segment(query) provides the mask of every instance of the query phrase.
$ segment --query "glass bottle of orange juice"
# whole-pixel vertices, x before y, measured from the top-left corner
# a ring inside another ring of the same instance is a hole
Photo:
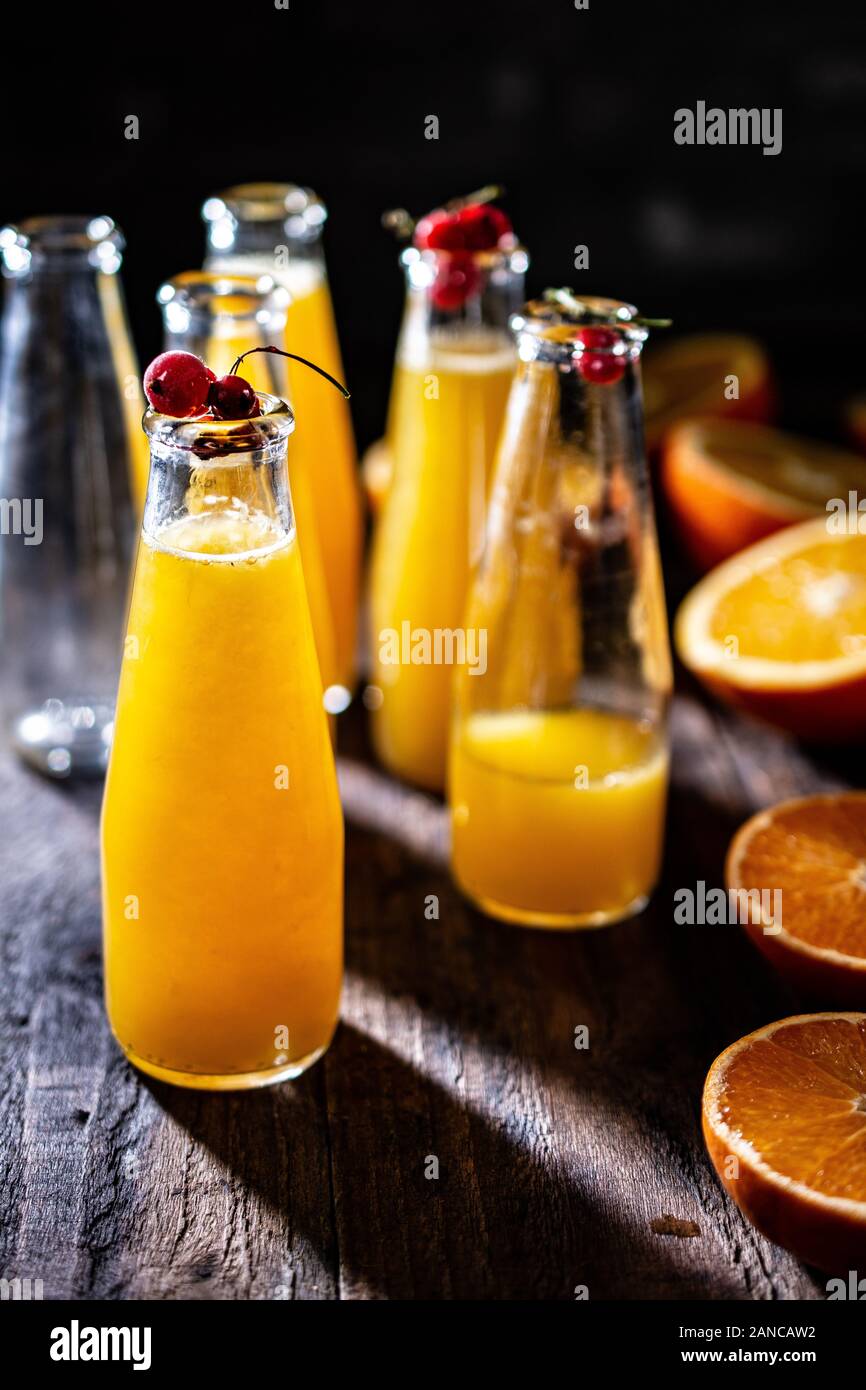
[[[179,1085],[213,1090],[255,1087],[298,1075],[324,1052],[336,1027],[342,972],[343,825],[287,476],[286,447],[294,417],[283,400],[259,394],[260,414],[250,419],[179,418],[147,411],[152,466],[131,601],[102,820],[102,858],[106,999],[112,1030],[130,1061],[148,1074]]]
[[[163,313],[165,350],[186,350],[201,356],[218,375],[228,373],[236,360],[256,348],[283,341],[289,295],[268,276],[229,276],[222,273],[195,271],[182,273],[160,286],[157,297]],[[323,559],[317,531],[312,524],[304,531],[298,524],[304,576],[322,678],[324,706],[334,714],[345,707],[344,691],[337,659],[336,644]],[[313,375],[302,368],[293,374],[288,359],[280,355],[260,352],[246,359],[242,370],[254,388],[290,401],[295,398],[295,382],[303,375]],[[294,433],[289,458],[293,505],[298,516],[309,518],[313,507],[309,473],[296,462]]]
[[[662,847],[668,761],[665,721],[671,674],[663,589],[643,444],[639,356],[648,331],[632,306],[604,299],[577,300],[567,291],[528,305],[514,321],[519,362],[510,396],[491,493],[483,557],[470,590],[464,625],[476,662],[459,668],[450,745],[449,789],[454,873],[464,892],[487,912],[508,922],[552,928],[602,925],[641,910],[657,878]]]
[[[492,219],[488,235],[482,227],[474,238],[457,227],[452,238],[482,244],[450,247],[447,228],[464,214],[443,214],[438,236],[429,230],[433,216],[416,224],[415,244],[401,254],[408,288],[390,402],[387,446],[391,454],[392,478],[375,527],[369,586],[373,742],[381,762],[396,775],[435,791],[444,787],[454,664],[460,655],[460,631],[470,573],[480,551],[490,472],[515,363],[514,343],[508,327],[509,315],[522,301],[527,255],[515,242],[500,210],[483,206],[478,214]]]
[[[342,379],[340,353],[323,253],[322,234],[327,215],[323,202],[310,190],[282,182],[237,185],[206,201],[201,211],[208,229],[207,269],[235,274],[269,275],[289,293],[285,331],[285,346],[323,366],[332,376]],[[306,489],[295,498],[300,532],[304,538],[316,531],[324,566],[336,646],[336,658],[344,705],[348,705],[355,682],[358,600],[363,532],[361,498],[351,418],[347,404],[315,373],[294,373],[292,404],[298,421],[292,447],[293,486],[304,476]]]

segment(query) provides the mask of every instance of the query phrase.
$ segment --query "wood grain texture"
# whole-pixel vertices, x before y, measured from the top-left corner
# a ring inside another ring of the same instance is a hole
[[[718,883],[730,832],[753,810],[784,795],[857,781],[847,759],[825,765],[773,735],[706,707],[694,691],[679,696],[674,706],[674,769],[664,881],[649,910],[634,921],[604,932],[557,935],[503,927],[468,908],[448,879],[445,811],[431,799],[396,786],[370,765],[357,712],[344,730],[341,782],[347,817],[347,974],[342,1025],[326,1059],[297,1083],[246,1095],[203,1095],[153,1083],[132,1072],[110,1037],[101,1002],[97,844],[99,788],[57,788],[0,755],[0,1046],[0,1275],[42,1278],[46,1297],[237,1299],[570,1299],[585,1284],[591,1298],[822,1298],[825,1282],[752,1230],[716,1183],[699,1138],[699,1097],[706,1068],[728,1041],[797,1007],[735,927],[686,927],[673,924],[674,888]],[[589,1029],[588,1050],[573,1046],[580,1025]],[[685,1240],[674,1232],[682,1221],[699,1228]]]

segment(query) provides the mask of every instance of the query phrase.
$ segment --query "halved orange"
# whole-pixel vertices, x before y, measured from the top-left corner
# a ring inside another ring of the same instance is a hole
[[[724,1187],[749,1220],[770,1239],[823,1270],[837,1272],[866,1269],[866,1015],[859,1013],[821,1013],[784,1019],[747,1035],[719,1055],[708,1072],[703,1093],[703,1131],[710,1157]]]
[[[364,454],[361,463],[361,473],[363,486],[369,508],[373,517],[379,513],[390,488],[393,465],[387,438],[383,438],[370,445]]]
[[[800,989],[819,998],[821,1002],[866,1009],[866,792],[839,792],[787,800],[751,817],[733,837],[726,860],[725,877],[727,889],[768,894],[762,901],[754,898],[756,912],[740,912],[741,924],[767,959]]]
[[[665,432],[680,419],[697,416],[766,421],[773,417],[775,396],[769,359],[761,344],[746,336],[729,334],[688,335],[648,347],[643,370],[646,444],[650,453],[657,448]],[[729,398],[735,389],[737,396]]]
[[[718,697],[804,738],[841,742],[866,735],[866,533],[832,530],[830,517],[791,526],[751,546],[710,572],[693,588],[680,607],[674,626],[675,644],[682,662]]]
[[[745,421],[682,421],[667,434],[663,443],[662,486],[685,550],[703,572],[750,544],[786,526],[824,512],[830,499],[843,499],[847,505],[850,491],[866,498],[866,461],[855,454]]]

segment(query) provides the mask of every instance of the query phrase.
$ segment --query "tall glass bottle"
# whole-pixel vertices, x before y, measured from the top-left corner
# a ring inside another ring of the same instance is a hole
[[[248,1088],[296,1076],[324,1052],[336,1026],[342,970],[343,827],[334,765],[296,536],[286,463],[286,444],[294,419],[283,401],[260,395],[261,416],[248,421],[184,420],[146,413],[152,462],[130,610],[102,819],[104,945],[107,1008],[116,1038],[134,1065],[159,1079],[202,1089]]]
[[[288,293],[285,347],[314,361],[339,380],[344,380],[323,252],[322,233],[328,212],[313,191],[287,183],[238,184],[205,202],[203,210],[208,239],[206,266],[209,270],[243,274],[270,274]],[[303,371],[294,376],[292,403],[299,421],[292,449],[293,482],[306,475],[308,497],[296,497],[301,536],[316,532],[323,561],[332,615],[339,679],[349,696],[355,685],[358,602],[362,540],[362,512],[355,446],[348,404],[317,374]]]
[[[0,252],[7,285],[0,356],[0,578],[0,639],[3,645],[4,701],[16,750],[42,772],[58,777],[104,773],[110,739],[133,527],[130,487],[138,449],[142,398],[118,280],[124,239],[108,217],[45,217],[0,231]]]
[[[490,471],[515,363],[514,343],[508,327],[509,314],[521,303],[527,259],[524,250],[478,252],[472,257],[470,293],[456,295],[453,305],[438,290],[449,271],[449,253],[409,249],[402,253],[407,292],[391,397],[388,437],[394,472],[375,530],[370,572],[371,678],[379,693],[372,715],[373,740],[380,760],[395,774],[429,789],[442,790],[445,777],[455,638],[451,637],[462,621],[470,571],[480,552]]]
[[[238,357],[253,348],[283,343],[289,294],[269,276],[229,276],[223,273],[196,271],[181,273],[160,287],[157,297],[163,312],[165,350],[186,350],[201,356],[218,376],[227,374]],[[335,713],[345,707],[348,694],[340,681],[335,637],[318,532],[308,520],[308,530],[299,532],[304,574],[322,678],[326,709]],[[278,355],[258,353],[247,358],[239,370],[255,389],[293,401],[299,376],[313,375],[302,367],[295,377],[287,359]],[[298,515],[308,519],[313,509],[308,471],[296,464],[294,434],[289,458],[293,503]]]
[[[662,845],[667,773],[666,709],[671,680],[667,627],[656,534],[643,443],[639,358],[646,332],[631,305],[591,298],[570,313],[544,302],[532,302],[514,322],[519,358],[496,467],[482,560],[468,596],[465,623],[470,658],[458,671],[449,768],[454,873],[460,885],[484,910],[507,921],[546,927],[596,926],[630,915],[643,907],[657,877]]]

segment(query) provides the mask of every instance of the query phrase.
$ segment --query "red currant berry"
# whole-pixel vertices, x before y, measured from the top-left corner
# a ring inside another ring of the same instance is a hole
[[[496,249],[504,237],[512,235],[512,225],[506,214],[491,204],[477,204],[465,207],[458,212],[457,221],[463,237],[463,245],[468,249],[478,251]]]
[[[459,308],[481,288],[481,273],[470,252],[458,251],[439,258],[431,293],[433,304],[438,308],[444,310],[454,310]]]
[[[453,251],[462,250],[481,251],[496,249],[502,238],[511,235],[512,227],[509,219],[501,210],[489,204],[472,204],[453,212],[439,215],[425,230],[425,244],[428,249]]]
[[[211,386],[208,399],[211,411],[216,418],[228,420],[249,418],[258,412],[258,400],[253,387],[242,377],[235,375],[225,375],[215,380]]]
[[[614,384],[622,378],[625,372],[626,361],[625,356],[616,354],[613,350],[621,338],[615,330],[602,327],[587,327],[580,330],[577,336],[577,341],[583,344],[583,351],[577,356],[577,368],[583,379],[594,384],[605,385]]]
[[[189,352],[176,350],[166,352],[156,357],[149,365],[144,376],[144,390],[150,405],[159,412],[175,417],[188,417],[203,413],[207,406],[209,389],[216,376],[199,357]]]
[[[451,215],[443,209],[436,209],[417,221],[414,232],[413,240],[416,247],[422,250],[432,247],[430,239],[439,224],[451,221]]]

